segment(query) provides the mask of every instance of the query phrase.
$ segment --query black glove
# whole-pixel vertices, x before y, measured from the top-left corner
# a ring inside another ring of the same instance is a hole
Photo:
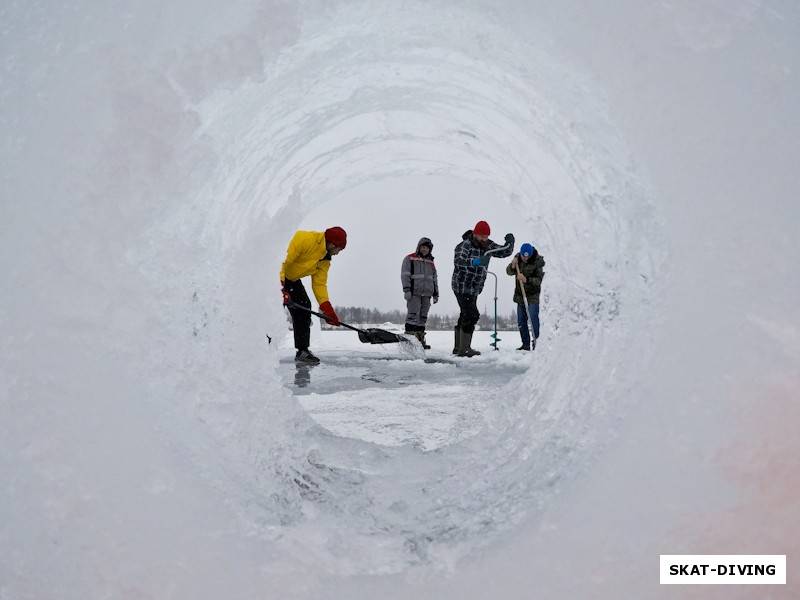
[[[510,245],[513,247],[515,240],[514,236],[512,233],[508,233],[507,235],[506,233],[505,239],[506,245]]]

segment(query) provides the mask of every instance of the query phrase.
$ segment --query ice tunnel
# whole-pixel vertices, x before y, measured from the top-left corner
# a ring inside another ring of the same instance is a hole
[[[165,394],[199,417],[219,447],[224,468],[251,482],[249,493],[260,499],[251,518],[273,525],[303,520],[303,504],[315,501],[326,516],[351,514],[336,524],[343,534],[335,547],[363,546],[363,536],[384,538],[392,557],[344,554],[344,562],[379,571],[432,560],[428,546],[443,543],[470,546],[511,524],[543,500],[577,455],[607,434],[592,435],[605,413],[612,413],[650,351],[648,336],[631,336],[639,319],[651,318],[652,290],[663,251],[656,215],[647,187],[596,94],[555,60],[472,11],[459,11],[459,26],[450,31],[451,11],[429,10],[423,23],[414,11],[391,9],[386,17],[366,23],[345,8],[320,20],[305,20],[302,32],[258,81],[245,80],[233,89],[217,90],[194,103],[198,138],[214,148],[214,161],[193,197],[147,226],[144,264],[159,264],[158,256],[173,256],[176,241],[187,248],[186,259],[151,273],[147,286],[169,301],[162,321],[170,356],[199,351],[184,374],[199,388],[191,399]],[[267,272],[281,263],[287,242],[305,213],[336,193],[363,182],[408,174],[447,174],[492,186],[499,200],[524,208],[544,245],[556,247],[551,307],[554,334],[540,370],[495,393],[491,423],[475,440],[431,454],[362,445],[327,434],[313,426],[269,375],[273,368],[254,323],[273,331],[286,325],[280,305],[264,303],[274,285]],[[208,353],[224,343],[231,353],[209,371]],[[630,356],[621,366],[598,367],[597,355]],[[265,380],[244,386],[239,379],[255,373]],[[201,325],[187,323],[193,311],[203,314]]]

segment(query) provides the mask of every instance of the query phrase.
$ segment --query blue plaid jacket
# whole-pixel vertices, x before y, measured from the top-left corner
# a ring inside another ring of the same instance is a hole
[[[454,269],[451,282],[454,293],[465,295],[479,295],[483,289],[487,274],[487,266],[472,266],[473,258],[483,256],[486,252],[501,249],[490,256],[501,258],[510,256],[513,251],[513,243],[506,246],[500,245],[488,239],[486,248],[481,248],[472,236],[473,230],[469,230],[462,235],[462,242],[455,247],[454,256]]]

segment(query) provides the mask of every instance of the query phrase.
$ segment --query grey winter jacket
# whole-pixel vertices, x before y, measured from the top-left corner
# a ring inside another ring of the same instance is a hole
[[[490,251],[501,249],[497,252],[493,252],[491,256],[502,258],[510,256],[513,251],[513,238],[511,244],[504,246],[489,240],[485,249],[480,246],[477,241],[473,240],[473,230],[469,230],[462,235],[462,242],[455,247],[454,256],[454,269],[451,282],[454,293],[465,295],[479,295],[483,289],[487,273],[487,266],[479,265],[474,267],[472,263],[474,258],[483,256]]]
[[[415,296],[432,296],[438,298],[439,294],[437,273],[432,253],[433,245],[429,238],[423,237],[419,241],[415,252],[408,255],[403,259],[401,269],[401,280],[404,293],[409,291]],[[419,248],[423,245],[428,245],[431,250],[427,256],[422,256]]]
[[[523,284],[528,304],[539,304],[541,287],[544,273],[545,260],[535,249],[533,256],[529,258],[527,264],[516,254],[520,273],[526,277],[526,282]],[[518,304],[524,304],[519,284],[516,279],[517,271],[510,262],[506,269],[507,274],[515,277],[515,288],[513,301]]]

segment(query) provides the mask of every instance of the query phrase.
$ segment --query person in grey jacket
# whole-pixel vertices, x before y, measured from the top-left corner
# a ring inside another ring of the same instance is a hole
[[[460,308],[460,314],[455,330],[455,343],[453,354],[463,357],[472,357],[481,353],[471,348],[471,341],[475,326],[480,318],[480,312],[477,307],[477,298],[483,289],[487,273],[487,267],[492,256],[503,258],[512,255],[514,244],[514,235],[508,232],[505,237],[505,245],[501,246],[489,239],[490,228],[487,222],[479,221],[472,230],[465,232],[460,243],[454,249],[454,268],[451,284]]]
[[[405,332],[418,338],[425,349],[430,349],[425,340],[425,332],[428,314],[431,304],[438,302],[439,294],[437,273],[432,253],[433,245],[429,238],[423,237],[418,242],[416,251],[406,256],[403,260],[401,268],[401,281],[407,306],[407,315],[405,325]]]

